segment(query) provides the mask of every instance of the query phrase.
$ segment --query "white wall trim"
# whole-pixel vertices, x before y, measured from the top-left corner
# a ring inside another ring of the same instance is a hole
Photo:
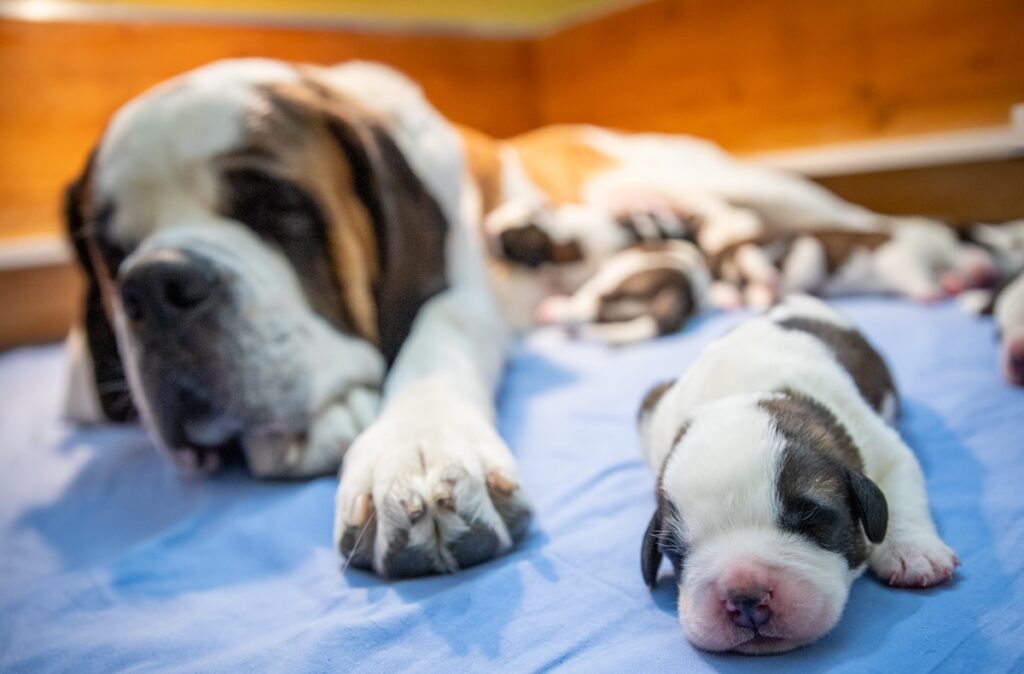
[[[1002,126],[887,139],[871,140],[745,155],[744,159],[765,166],[799,173],[812,177],[833,176],[953,164],[1024,157],[1024,128]]]
[[[813,177],[820,177],[955,164],[986,160],[998,160],[1024,156],[1024,129],[1007,126],[889,139],[875,140],[748,155],[741,157],[767,167],[787,170]],[[70,262],[73,256],[69,245],[63,236],[54,234],[5,240],[0,239],[0,272],[26,268],[58,265]]]
[[[62,265],[71,261],[73,256],[70,246],[62,236],[56,235],[42,235],[4,240],[0,240],[0,272],[11,271],[22,269]]]

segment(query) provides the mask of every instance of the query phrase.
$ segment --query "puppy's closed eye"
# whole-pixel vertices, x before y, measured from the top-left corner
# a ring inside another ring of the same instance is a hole
[[[839,512],[830,506],[820,503],[808,498],[798,497],[789,500],[785,505],[783,520],[783,527],[789,530],[806,536],[815,542],[826,550],[839,551],[841,544],[838,534],[838,529],[841,523],[841,516]]]

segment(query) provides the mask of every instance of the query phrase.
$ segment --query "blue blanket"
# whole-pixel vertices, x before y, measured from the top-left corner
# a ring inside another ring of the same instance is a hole
[[[992,323],[963,316],[952,304],[929,307],[878,299],[841,302],[893,365],[903,398],[902,432],[921,457],[939,530],[964,562],[954,582],[935,590],[891,590],[869,574],[856,583],[841,624],[820,642],[793,653],[760,659],[698,652],[685,641],[675,615],[673,583],[665,576],[652,593],[642,583],[639,565],[640,540],[653,507],[653,477],[640,458],[634,426],[637,401],[652,383],[679,374],[707,342],[742,318],[736,314],[705,317],[677,336],[622,350],[567,342],[553,332],[538,333],[518,347],[499,394],[501,431],[517,456],[538,516],[526,541],[508,556],[455,575],[389,583],[342,565],[330,542],[335,478],[299,483],[259,483],[238,472],[207,481],[182,479],[158,456],[139,429],[128,427],[71,429],[58,420],[65,362],[58,347],[18,350],[0,359],[0,672],[178,671],[581,671],[824,671],[1022,671],[1024,655],[1024,391],[1002,384],[996,366],[996,345]]]

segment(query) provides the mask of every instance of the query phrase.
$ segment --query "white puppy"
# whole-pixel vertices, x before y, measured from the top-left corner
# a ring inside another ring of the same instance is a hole
[[[995,298],[993,310],[1001,344],[1000,357],[1002,373],[1008,382],[1017,385],[1024,385],[1024,274],[1020,274],[1005,286]]]
[[[950,579],[958,560],[938,535],[928,510],[923,476],[914,455],[890,425],[897,413],[896,390],[883,360],[846,319],[818,300],[795,296],[765,315],[751,320],[708,347],[682,378],[650,391],[639,414],[645,456],[658,474],[658,506],[644,538],[642,564],[645,581],[653,587],[662,555],[672,561],[677,578],[679,617],[688,638],[703,649],[752,653],[780,652],[812,642],[838,623],[852,583],[868,565],[890,585],[925,587]]]

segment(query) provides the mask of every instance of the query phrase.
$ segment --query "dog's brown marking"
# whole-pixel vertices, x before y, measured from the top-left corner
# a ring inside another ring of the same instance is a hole
[[[438,204],[419,180],[386,130],[386,124],[357,103],[323,82],[315,68],[300,67],[301,80],[297,83],[267,86],[265,90],[280,115],[265,131],[253,130],[260,146],[272,145],[282,171],[319,198],[328,221],[330,244],[345,304],[358,334],[379,345],[389,363],[396,355],[424,301],[445,288],[445,242],[448,224]]]
[[[586,143],[582,136],[581,129],[573,126],[550,126],[512,138],[509,142],[516,151],[529,178],[547,197],[552,204],[579,203],[581,195],[581,188],[586,181],[595,175],[614,166],[615,160]]]
[[[379,278],[379,256],[375,228],[365,203],[356,192],[356,180],[350,158],[340,151],[330,125],[334,119],[368,119],[368,114],[349,101],[344,101],[308,77],[297,83],[268,85],[263,90],[273,106],[273,113],[258,123],[250,133],[250,143],[262,148],[270,148],[277,170],[315,196],[325,216],[328,227],[328,239],[348,322],[356,334],[374,343],[379,343],[378,317],[372,288]]]
[[[461,135],[465,156],[466,169],[475,183],[480,194],[481,204],[480,221],[502,202],[502,168],[500,156],[500,142],[474,129],[457,125],[455,129]]]
[[[86,289],[81,320],[92,363],[94,388],[103,414],[109,421],[122,422],[135,418],[136,413],[127,385],[126,377],[112,325],[116,291],[113,279],[117,270],[110,267],[117,262],[110,253],[104,254],[96,230],[105,227],[113,212],[113,207],[100,208],[94,201],[94,166],[96,153],[94,149],[90,154],[80,176],[66,188],[64,199],[64,215],[67,234],[73,246],[78,261],[86,277]]]
[[[813,336],[822,342],[834,355],[839,364],[849,373],[864,400],[878,413],[882,413],[886,398],[896,401],[896,387],[890,371],[882,357],[863,336],[859,331],[842,327],[823,321],[799,317],[795,317],[778,322],[780,326],[788,330],[802,331]]]
[[[823,548],[841,554],[851,569],[863,564],[868,554],[864,537],[875,543],[882,542],[887,527],[888,515],[885,497],[876,485],[864,475],[860,452],[844,426],[829,410],[808,395],[787,390],[758,403],[772,418],[776,432],[785,440],[776,483],[780,509],[778,525],[782,528],[804,536]]]

